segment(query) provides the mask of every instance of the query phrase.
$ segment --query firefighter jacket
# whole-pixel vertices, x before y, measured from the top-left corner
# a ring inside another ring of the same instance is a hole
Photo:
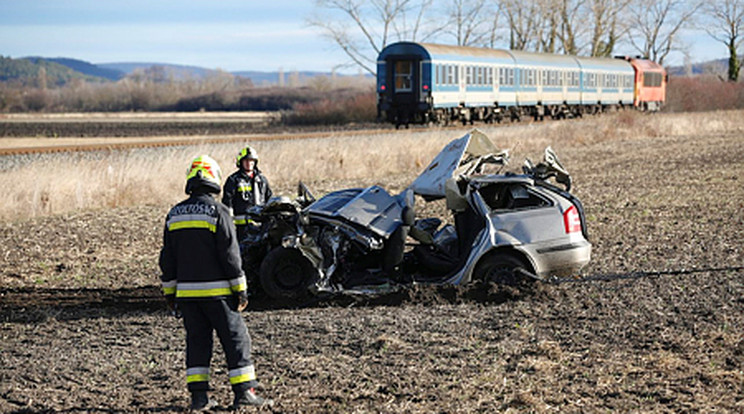
[[[195,194],[173,207],[167,215],[162,248],[159,261],[163,291],[167,295],[175,294],[177,299],[205,299],[226,297],[235,294],[246,294],[247,286],[246,278],[241,266],[241,259],[234,224],[227,208],[208,194]]]
[[[272,194],[268,181],[262,173],[256,167],[252,176],[241,169],[230,175],[225,182],[223,189],[223,196],[222,201],[227,207],[232,208],[236,225],[245,225],[247,222],[246,212],[252,207],[256,205],[263,205],[271,198]]]

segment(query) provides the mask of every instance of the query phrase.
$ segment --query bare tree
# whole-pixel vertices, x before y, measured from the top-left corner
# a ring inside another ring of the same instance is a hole
[[[640,52],[643,56],[661,64],[671,51],[680,49],[677,36],[682,29],[691,23],[693,17],[700,7],[700,2],[686,0],[639,0],[637,4],[630,10],[632,26],[630,33],[630,41],[634,48]]]
[[[321,29],[327,37],[343,50],[354,63],[370,74],[374,74],[376,57],[392,38],[396,40],[408,40],[415,41],[420,34],[426,10],[431,4],[433,0],[316,0],[316,7],[330,14],[336,13],[342,16],[343,20],[337,19],[327,15],[309,18],[309,24]]]
[[[509,48],[515,50],[528,50],[534,47],[536,39],[537,28],[539,24],[540,13],[539,0],[502,0],[501,5],[502,11],[509,25]]]
[[[740,0],[719,0],[710,3],[704,6],[705,14],[711,18],[713,23],[705,28],[708,34],[716,40],[726,45],[729,53],[728,76],[729,81],[737,82],[741,65],[737,52],[744,40],[744,33],[741,32],[744,27],[744,1]]]
[[[591,24],[590,56],[597,57],[604,57],[611,56],[615,46],[618,41],[626,32],[626,26],[623,22],[623,14],[631,0],[589,0],[588,7]]]
[[[559,7],[560,0],[537,0],[536,4],[539,15],[537,16],[535,30],[535,38],[536,40],[535,51],[549,53],[555,53],[559,47],[560,14]]]
[[[586,7],[586,0],[558,0],[557,5],[560,16],[560,26],[558,34],[564,54],[578,55],[581,49],[580,40],[585,31],[581,29],[587,26],[583,23],[588,20],[588,15]]]
[[[486,0],[452,0],[446,11],[447,15],[446,23],[442,28],[443,33],[454,38],[457,45],[466,46],[482,46],[488,44],[493,31],[493,17],[496,13],[488,8],[489,4]]]

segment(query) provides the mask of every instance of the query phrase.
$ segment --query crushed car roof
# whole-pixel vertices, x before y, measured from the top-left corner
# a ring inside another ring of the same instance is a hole
[[[508,158],[508,152],[498,150],[486,135],[477,130],[473,130],[462,137],[451,141],[432,161],[429,165],[413,182],[409,187],[414,193],[422,196],[429,201],[446,197],[446,184],[448,180],[462,175],[467,176],[477,172],[484,161],[495,163],[505,164]]]

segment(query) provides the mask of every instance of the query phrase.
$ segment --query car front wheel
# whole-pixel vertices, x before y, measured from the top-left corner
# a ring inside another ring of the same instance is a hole
[[[310,286],[317,281],[317,271],[309,260],[298,250],[293,248],[277,247],[268,253],[261,265],[259,275],[261,287],[267,295],[273,299],[280,300],[296,301],[304,298],[308,295]]]

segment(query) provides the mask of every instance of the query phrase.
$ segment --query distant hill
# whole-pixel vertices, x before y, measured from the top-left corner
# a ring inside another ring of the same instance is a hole
[[[152,78],[159,78],[165,81],[170,79],[177,80],[201,80],[224,72],[217,70],[194,66],[149,62],[120,62],[95,64],[77,59],[61,57],[54,58],[32,57],[19,58],[21,59],[2,58],[4,62],[0,66],[0,81],[20,80],[25,84],[33,84],[28,81],[37,79],[40,66],[46,68],[49,85],[63,85],[73,79],[80,79],[99,82],[116,81],[140,71]],[[291,85],[303,84],[306,80],[321,76],[328,77],[333,75],[327,72],[307,71],[264,72],[260,71],[235,71],[229,73],[233,76],[250,79],[252,84],[258,86]],[[339,74],[338,78],[360,76],[358,75],[345,75]],[[369,75],[364,78],[373,79]]]
[[[126,72],[120,70],[107,68],[84,61],[70,58],[41,58],[47,61],[58,63],[78,72],[88,75],[103,78],[114,81],[121,79],[126,75]],[[39,58],[33,58],[36,59],[41,59]]]
[[[172,77],[177,80],[190,79],[202,79],[215,74],[219,73],[219,71],[195,66],[181,65],[163,63],[133,62],[120,62],[116,63],[102,63],[95,65],[104,69],[117,71],[127,75],[131,74],[138,70],[149,70],[153,68],[162,68],[165,74]]]
[[[686,65],[666,67],[667,71],[670,76],[679,76],[698,75],[707,74],[727,76],[728,68],[728,57],[720,59],[697,63],[685,66]]]
[[[18,82],[24,85],[32,85],[39,86],[41,80],[40,75],[43,69],[45,81],[48,86],[60,86],[69,82],[74,79],[78,79],[91,82],[102,82],[106,79],[96,76],[90,75],[76,71],[67,66],[47,59],[35,57],[16,59],[8,58],[0,56],[0,82]]]

